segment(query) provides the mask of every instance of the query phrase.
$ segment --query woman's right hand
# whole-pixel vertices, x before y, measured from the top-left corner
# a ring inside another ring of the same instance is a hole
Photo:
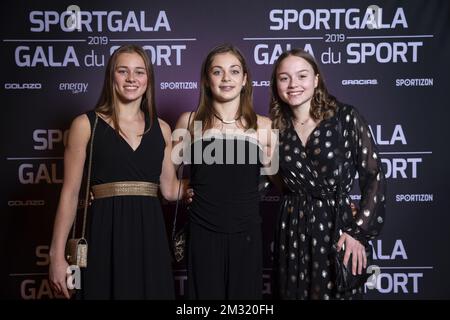
[[[186,205],[189,205],[192,201],[194,196],[194,192],[193,188],[189,188],[187,189],[186,190],[186,191],[184,195],[184,201]]]
[[[58,295],[64,294],[67,299],[70,299],[70,295],[67,286],[67,269],[69,266],[68,262],[64,259],[58,259],[50,262],[49,271],[49,277],[50,285],[54,293]]]

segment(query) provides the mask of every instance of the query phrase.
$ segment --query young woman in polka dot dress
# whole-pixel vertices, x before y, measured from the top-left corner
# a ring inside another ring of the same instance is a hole
[[[283,200],[278,222],[275,246],[276,295],[282,299],[349,299],[362,298],[363,287],[347,292],[337,292],[332,256],[333,244],[340,251],[345,243],[344,263],[350,259],[353,273],[361,273],[367,264],[364,245],[379,234],[384,222],[385,200],[385,181],[379,157],[366,122],[354,107],[340,103],[328,93],[321,74],[313,57],[302,49],[293,49],[282,54],[275,64],[272,78],[270,114],[273,121],[273,127],[280,130],[280,173],[283,183]],[[356,215],[352,215],[349,196],[356,173],[358,173],[361,199]],[[343,231],[340,237],[335,236],[335,218],[337,213],[339,229]]]

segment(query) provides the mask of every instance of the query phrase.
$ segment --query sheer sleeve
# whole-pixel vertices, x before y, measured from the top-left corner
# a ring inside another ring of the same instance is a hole
[[[350,226],[346,227],[346,232],[360,241],[364,242],[378,236],[384,223],[385,215],[385,201],[386,183],[377,148],[372,138],[372,135],[366,122],[355,108],[347,106],[343,121],[348,129],[350,138],[353,157],[353,163],[359,176],[359,184],[361,192],[361,200],[359,205],[359,209]]]

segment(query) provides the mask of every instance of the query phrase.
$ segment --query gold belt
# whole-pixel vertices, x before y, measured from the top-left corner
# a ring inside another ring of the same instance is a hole
[[[92,186],[92,190],[95,199],[105,198],[109,197],[120,196],[148,196],[157,197],[158,185],[154,183],[139,181],[123,181],[119,182],[116,182],[100,184]]]

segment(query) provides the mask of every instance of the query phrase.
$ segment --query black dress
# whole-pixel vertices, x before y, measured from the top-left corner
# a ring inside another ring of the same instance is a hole
[[[188,272],[188,294],[190,299],[262,299],[262,246],[261,219],[259,213],[259,200],[258,185],[261,165],[257,158],[252,156],[258,153],[258,145],[248,140],[228,138],[198,140],[192,144],[191,153],[191,184],[195,193],[189,211]],[[213,162],[207,159],[209,155],[218,156],[219,162]],[[234,153],[229,150],[234,144]],[[219,143],[214,150],[214,143]],[[203,155],[202,159],[197,157]]]
[[[84,272],[81,295],[85,299],[174,299],[174,285],[171,266],[171,261],[164,220],[158,197],[142,196],[117,196],[94,200],[88,213],[88,266]],[[164,139],[156,116],[149,132],[144,135],[138,148],[134,151],[121,136],[117,135],[114,129],[99,117],[94,139],[91,185],[122,181],[144,181],[159,184],[165,145]],[[92,128],[95,117],[95,112],[87,112]],[[146,130],[149,125],[149,117],[146,116]]]
[[[280,135],[280,172],[286,188],[279,217],[275,249],[277,292],[280,299],[349,299],[362,297],[362,287],[342,295],[335,290],[333,269],[330,250],[334,242],[334,230],[335,214],[339,211],[339,226],[346,232],[363,243],[379,234],[384,221],[385,195],[385,182],[380,160],[369,129],[366,123],[353,106],[339,105],[336,114],[329,119],[322,121],[310,135],[304,148],[290,120],[287,127]],[[352,216],[348,194],[352,188],[356,171],[359,175],[359,184],[361,191],[360,209],[356,217]],[[339,175],[338,161],[343,162],[342,175]],[[337,194],[337,185],[340,181],[341,194]]]

